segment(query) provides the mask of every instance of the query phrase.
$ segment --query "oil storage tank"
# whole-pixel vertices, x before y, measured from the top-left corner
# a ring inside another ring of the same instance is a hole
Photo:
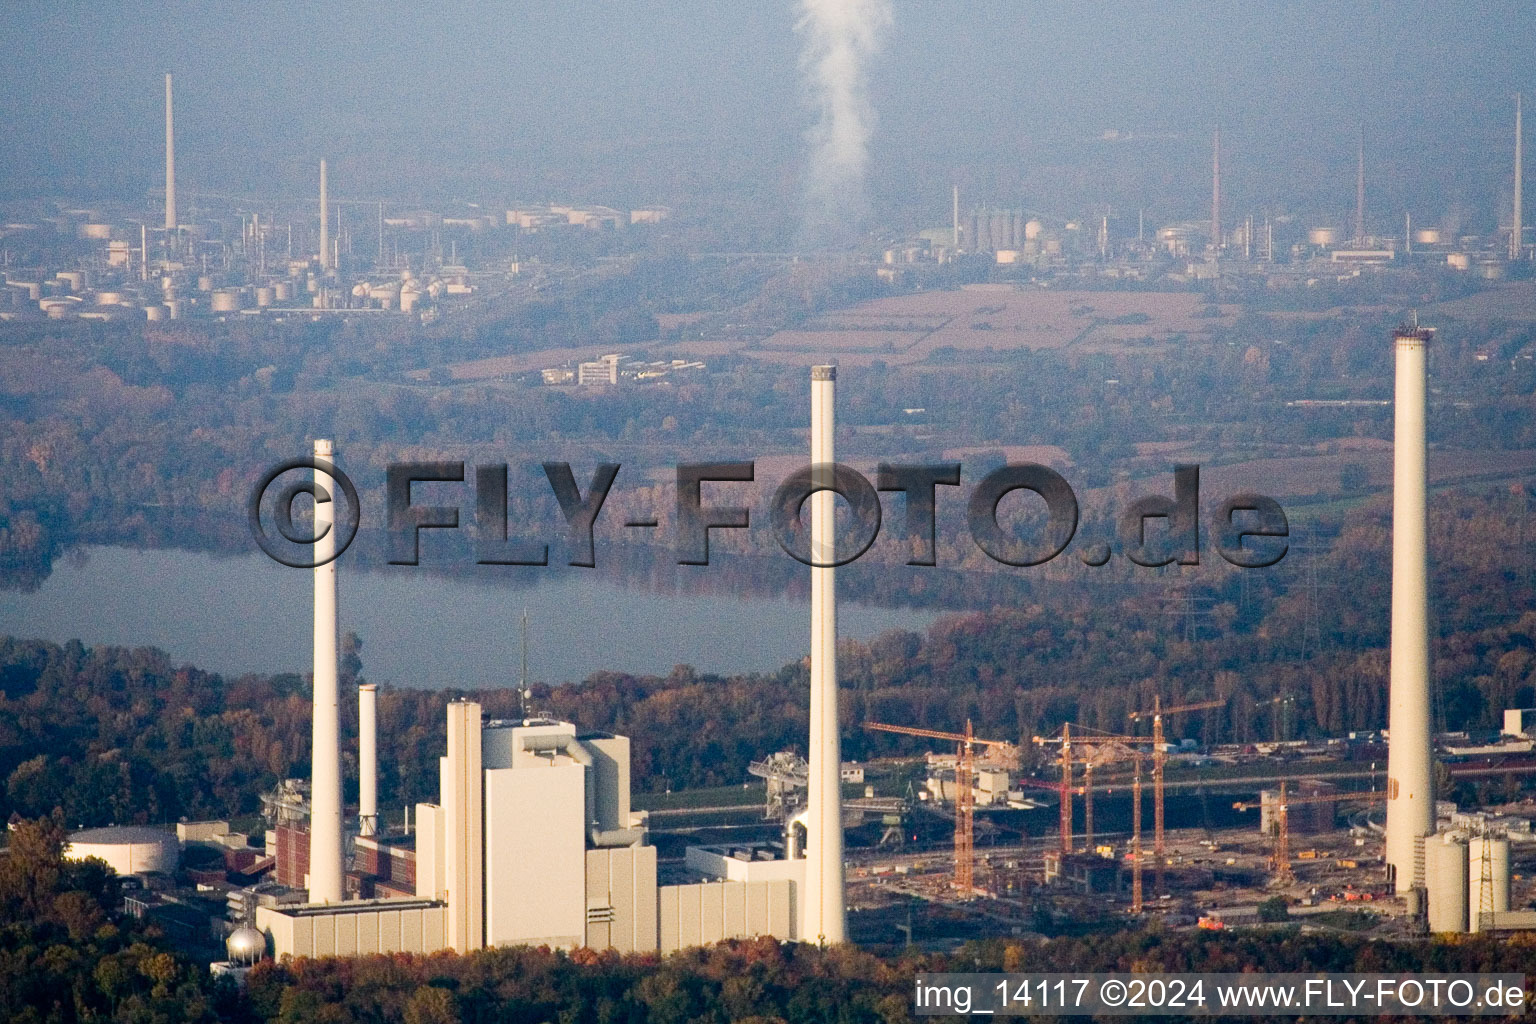
[[[145,872],[172,873],[177,865],[179,846],[176,834],[151,828],[132,826],[115,826],[82,830],[70,835],[64,851],[65,859],[78,861],[94,857],[105,861],[117,875],[124,876]]]

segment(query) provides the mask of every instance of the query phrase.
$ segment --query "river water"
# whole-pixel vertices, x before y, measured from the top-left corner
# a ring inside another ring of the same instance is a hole
[[[574,567],[521,568],[493,577],[436,575],[414,567],[380,566],[359,572],[343,563],[340,578],[340,627],[362,637],[365,677],[402,686],[478,688],[514,684],[520,674],[522,610],[529,611],[529,678],[552,683],[582,679],[598,670],[662,675],[681,663],[707,673],[771,672],[807,654],[810,604],[803,598],[658,591]],[[136,549],[97,546],[81,549],[58,564],[35,592],[0,591],[0,634],[49,640],[164,648],[174,659],[223,674],[310,670],[312,574],[278,565],[260,554],[225,556],[172,548]],[[839,608],[840,635],[866,639],[890,628],[925,629],[939,613],[909,608],[884,608],[843,601]]]

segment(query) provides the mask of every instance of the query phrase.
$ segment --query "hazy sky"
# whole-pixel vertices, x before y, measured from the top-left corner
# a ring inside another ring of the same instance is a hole
[[[309,192],[319,156],[332,158],[337,192],[345,195],[676,203],[707,193],[791,209],[802,189],[809,111],[800,81],[793,0],[586,0],[458,4],[129,2],[97,4],[10,1],[0,39],[0,193],[15,196],[50,188],[82,198],[94,187],[133,197],[159,185],[161,73],[176,73],[182,187],[237,192]],[[1458,201],[1489,223],[1507,190],[1512,92],[1536,93],[1536,5],[1521,3],[1039,3],[1022,0],[894,0],[894,21],[869,76],[876,117],[869,191],[877,212],[893,220],[944,221],[950,180],[976,198],[1074,214],[1104,203],[1147,207],[1162,217],[1201,215],[1212,124],[1224,124],[1231,208],[1347,209],[1352,205],[1354,132],[1366,121],[1374,211],[1395,225],[1408,205],[1427,223]],[[1112,143],[1097,140],[1107,128],[1177,137]]]

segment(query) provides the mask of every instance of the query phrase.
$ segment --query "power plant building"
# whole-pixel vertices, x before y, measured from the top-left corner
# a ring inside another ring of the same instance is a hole
[[[461,701],[448,704],[448,752],[440,759],[440,801],[416,805],[417,834],[412,871],[416,894],[403,898],[257,908],[256,926],[269,936],[276,956],[358,955],[370,952],[470,951],[490,946],[526,944],[664,953],[730,938],[767,935],[786,940],[798,938],[797,899],[804,860],[762,859],[713,871],[714,860],[689,856],[688,865],[702,881],[678,885],[658,885],[656,849],[648,845],[644,817],[630,810],[629,738],[605,733],[579,733],[572,723],[551,720],[483,721],[479,704]]]

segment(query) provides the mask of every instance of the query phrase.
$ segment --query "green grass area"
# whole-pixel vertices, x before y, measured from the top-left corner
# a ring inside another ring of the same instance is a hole
[[[1341,909],[1291,919],[1300,923],[1316,925],[1348,931],[1361,932],[1375,929],[1380,924],[1380,920],[1376,915],[1362,911],[1346,909]]]
[[[701,788],[682,790],[669,793],[636,793],[632,795],[632,806],[638,810],[667,810],[706,807],[761,805],[766,801],[766,785],[760,781],[744,785]]]

